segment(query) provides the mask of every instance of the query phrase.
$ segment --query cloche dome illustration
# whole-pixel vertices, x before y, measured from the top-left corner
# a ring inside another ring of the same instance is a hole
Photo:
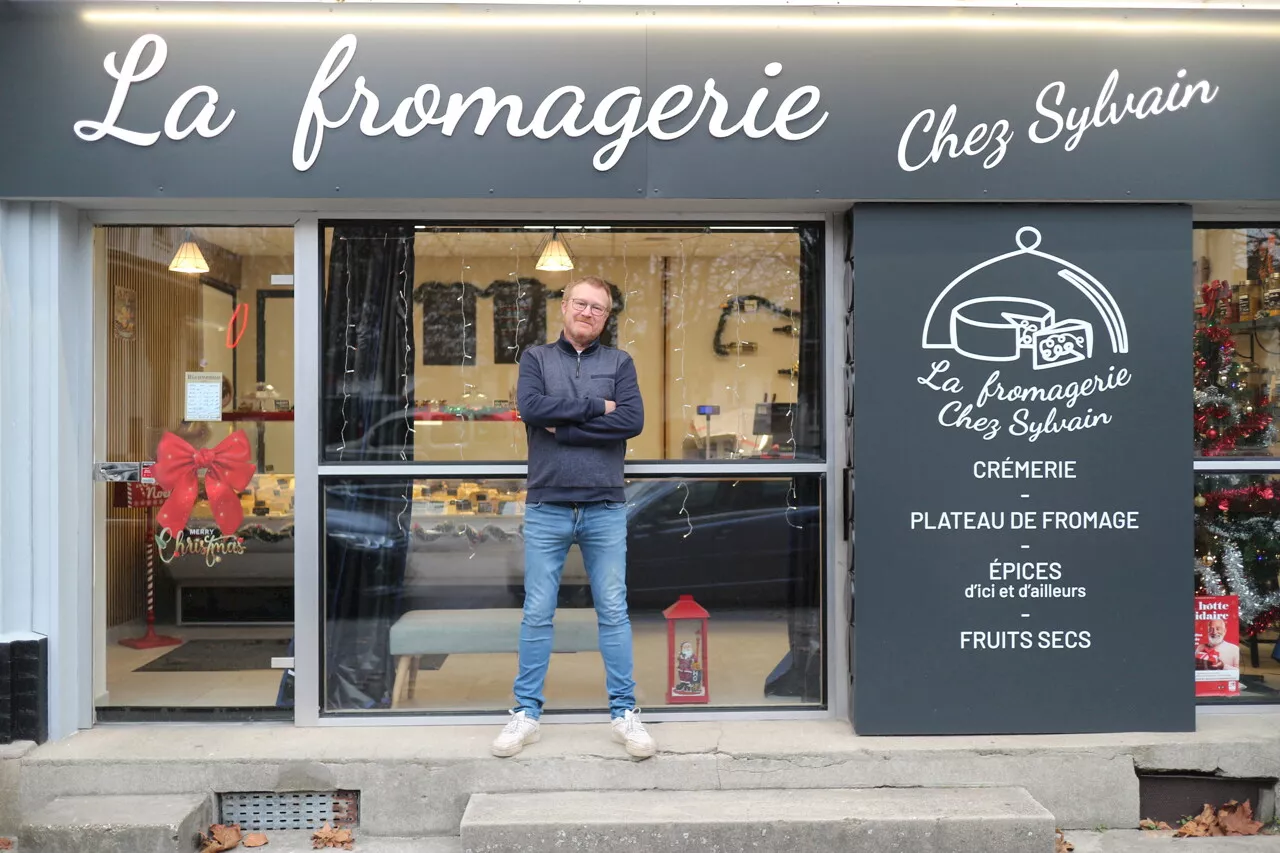
[[[1016,250],[990,259],[968,269],[943,288],[927,314],[922,337],[923,349],[949,349],[964,357],[986,362],[1015,362],[1028,357],[1036,370],[1050,369],[1086,360],[1093,357],[1095,344],[1108,345],[1112,353],[1128,353],[1127,331],[1121,311],[1110,293],[1091,273],[1066,259],[1039,250],[1043,237],[1038,229],[1024,225],[1015,235]],[[1000,264],[998,276],[993,268]]]

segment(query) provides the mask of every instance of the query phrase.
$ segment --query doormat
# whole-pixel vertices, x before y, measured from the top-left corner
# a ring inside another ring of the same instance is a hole
[[[197,639],[188,641],[149,663],[134,670],[136,672],[184,672],[266,670],[271,669],[271,657],[287,657],[290,640],[286,639]]]

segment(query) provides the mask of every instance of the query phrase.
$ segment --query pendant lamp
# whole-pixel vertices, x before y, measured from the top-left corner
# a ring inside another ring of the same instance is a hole
[[[207,262],[189,229],[185,231],[183,241],[177,250],[169,266],[169,270],[175,272],[193,274],[209,273],[209,267]]]
[[[543,242],[539,248],[539,258],[536,264],[536,269],[542,271],[568,271],[574,269],[575,263],[572,253],[567,243],[558,233],[554,227],[550,234]]]

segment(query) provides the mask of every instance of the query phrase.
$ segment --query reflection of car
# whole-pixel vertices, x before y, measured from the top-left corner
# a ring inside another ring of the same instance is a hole
[[[492,409],[482,416],[463,417],[426,406],[414,406],[409,413],[410,423],[406,424],[406,413],[401,402],[391,404],[390,411],[361,433],[350,427],[346,441],[329,440],[324,449],[325,458],[330,461],[403,462],[402,453],[412,462],[417,454],[417,461],[442,459],[457,460],[459,436],[473,434],[458,432],[461,427],[492,429],[504,436],[514,429],[512,435],[519,436],[523,453],[524,427],[515,409]],[[369,398],[353,396],[347,406],[356,406]],[[414,430],[406,444],[404,437],[410,424]]]
[[[790,478],[748,479],[636,480],[627,485],[628,563],[627,579],[629,603],[635,610],[659,610],[690,593],[702,605],[711,609],[816,607],[818,603],[821,528],[815,477],[793,492]],[[394,484],[356,486],[361,497],[355,506],[328,505],[329,541],[343,541],[357,550],[376,550],[392,545],[402,521],[412,527],[404,584],[409,608],[430,608],[519,606],[523,596],[523,517],[519,515],[424,514],[422,504],[414,502],[407,516],[400,517],[402,494]],[[561,606],[589,606],[589,586],[579,549],[574,545],[567,555],[561,586]],[[512,489],[515,482],[489,481]]]
[[[816,499],[801,500],[802,493],[792,494],[791,479],[697,479],[684,481],[668,479],[633,481],[627,488],[628,540],[628,600],[633,609],[661,609],[675,602],[680,594],[692,594],[698,602],[709,608],[758,607],[785,607],[818,603],[801,598],[815,595],[819,580],[820,515]],[[569,551],[562,580],[562,599],[571,598],[589,585],[578,547]],[[509,585],[514,592],[523,592],[523,552],[510,554]]]

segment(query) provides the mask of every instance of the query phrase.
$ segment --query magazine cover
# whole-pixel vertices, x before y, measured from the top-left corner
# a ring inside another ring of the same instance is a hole
[[[1197,696],[1239,695],[1240,667],[1238,600],[1236,596],[1196,596],[1195,601],[1195,677]]]

